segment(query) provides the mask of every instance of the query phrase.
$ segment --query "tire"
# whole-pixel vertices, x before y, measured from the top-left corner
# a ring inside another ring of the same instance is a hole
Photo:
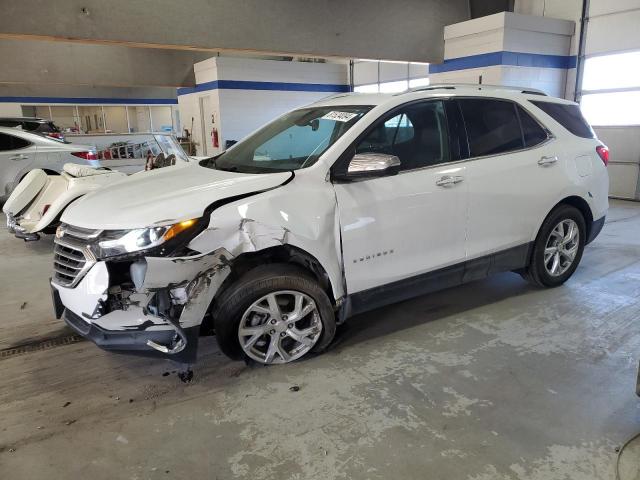
[[[586,240],[586,224],[582,213],[575,207],[568,205],[560,205],[549,214],[542,225],[535,241],[530,263],[522,274],[524,278],[535,286],[550,288],[560,286],[570,278],[580,263]],[[578,238],[568,242],[570,225],[577,229]],[[559,258],[555,272],[553,267],[556,263],[555,257]],[[575,248],[575,254],[570,261],[570,254]],[[562,238],[559,233],[567,233]],[[555,247],[556,252],[552,253]]]
[[[267,264],[252,269],[227,288],[215,302],[212,313],[216,339],[223,353],[233,359],[247,359],[264,364],[287,363],[326,349],[335,335],[336,326],[333,308],[328,296],[315,279],[303,269],[290,264]],[[277,307],[274,311],[272,301],[275,297]],[[241,346],[241,340],[246,347]],[[275,342],[278,346],[272,348]]]

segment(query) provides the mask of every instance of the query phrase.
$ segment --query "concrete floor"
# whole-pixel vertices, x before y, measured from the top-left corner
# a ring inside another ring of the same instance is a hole
[[[52,317],[47,280],[51,262],[51,238],[27,245],[0,231],[0,367],[3,373],[0,394],[0,478],[23,479],[57,478],[126,479],[186,478],[229,479],[458,479],[481,480],[544,479],[614,479],[615,448],[640,430],[640,399],[633,394],[640,349],[640,204],[614,201],[605,230],[587,250],[576,274],[564,287],[544,291],[531,288],[515,274],[505,274],[389,307],[355,318],[341,331],[334,347],[324,355],[283,367],[251,368],[222,356],[212,337],[204,338],[193,383],[182,384],[166,362],[106,353],[86,341],[53,347],[46,340],[71,334]],[[640,479],[640,444],[637,440],[622,456],[622,480]],[[6,349],[25,344],[35,351],[20,354]]]

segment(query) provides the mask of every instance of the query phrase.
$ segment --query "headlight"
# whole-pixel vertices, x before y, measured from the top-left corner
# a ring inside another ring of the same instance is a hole
[[[104,238],[98,242],[101,258],[126,254],[134,252],[149,249],[161,245],[175,237],[182,232],[191,228],[197,223],[197,219],[191,219],[176,224],[158,227],[153,227],[114,232],[107,233],[108,238]]]

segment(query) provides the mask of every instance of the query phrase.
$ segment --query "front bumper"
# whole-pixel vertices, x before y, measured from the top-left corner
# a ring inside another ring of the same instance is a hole
[[[92,266],[74,287],[67,287],[51,282],[54,309],[57,318],[62,317],[71,328],[103,349],[149,356],[168,358],[181,363],[194,363],[196,359],[198,338],[201,323],[218,289],[230,271],[228,263],[232,256],[223,248],[209,253],[185,257],[149,257],[144,259],[145,270],[143,283],[116,309],[109,308],[113,288],[106,262],[102,261]],[[157,294],[167,299],[166,308],[160,310],[154,298]]]
[[[169,345],[178,340],[176,332],[172,329],[152,330],[128,330],[122,331],[105,329],[94,323],[89,323],[69,310],[65,309],[62,316],[66,324],[77,333],[93,342],[102,349],[116,352],[161,358],[167,358],[167,354],[149,347],[149,342],[161,345]],[[182,363],[191,364],[196,361],[199,331],[199,327],[191,327],[184,330],[188,339],[185,349],[173,356],[172,360]]]

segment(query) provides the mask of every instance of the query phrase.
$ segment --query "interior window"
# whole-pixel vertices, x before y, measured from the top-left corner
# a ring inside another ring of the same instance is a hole
[[[524,148],[522,136],[514,102],[478,98],[476,99],[465,99],[459,100],[468,136],[471,157],[499,154]]]
[[[517,106],[524,140],[526,147],[532,147],[545,141],[548,137],[547,133],[533,117],[521,107]]]
[[[29,146],[31,143],[21,138],[6,134],[0,132],[0,151],[7,151],[20,149]]]
[[[384,119],[356,146],[356,153],[384,153],[398,156],[401,162],[401,170],[409,170],[446,162],[450,159],[447,140],[446,119],[443,105],[441,101],[430,101],[407,106],[389,118]]]

